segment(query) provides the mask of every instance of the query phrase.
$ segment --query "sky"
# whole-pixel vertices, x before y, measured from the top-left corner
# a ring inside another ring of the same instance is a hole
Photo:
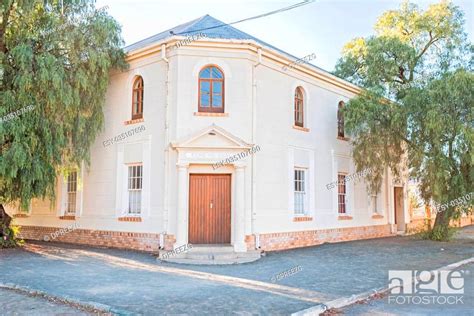
[[[315,53],[317,58],[310,62],[329,71],[333,70],[336,63],[341,54],[341,50],[345,43],[356,37],[364,37],[374,34],[373,27],[378,17],[385,11],[397,9],[403,0],[316,0],[308,4],[291,10],[250,21],[243,22],[233,26],[280,49],[300,58]],[[127,45],[131,44],[158,33],[208,14],[221,21],[229,23],[299,3],[304,0],[286,1],[280,0],[122,0],[97,0],[97,7],[107,7],[109,13],[122,25],[122,35]],[[474,42],[474,1],[464,0],[453,0],[454,4],[460,7],[464,13],[465,21],[465,30],[469,34],[470,40]],[[423,8],[438,1],[420,0],[412,2]]]

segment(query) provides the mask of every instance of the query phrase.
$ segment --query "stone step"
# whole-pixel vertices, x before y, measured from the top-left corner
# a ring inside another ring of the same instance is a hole
[[[234,264],[251,262],[260,259],[261,255],[261,251],[257,250],[253,250],[245,252],[234,252],[232,247],[211,247],[206,246],[204,247],[194,247],[185,252],[168,256],[166,256],[167,251],[160,252],[159,259],[163,261],[175,263],[190,264]]]
[[[234,252],[234,250],[233,246],[221,246],[203,245],[193,245],[191,249],[188,250],[188,253],[207,253],[218,252],[222,253],[227,252]]]
[[[196,252],[188,251],[184,257],[186,258],[200,260],[222,260],[240,258],[251,258],[255,257],[260,258],[260,252],[256,251],[242,252],[241,253],[231,252],[224,251],[224,252],[219,251],[207,252]]]
[[[256,257],[242,258],[238,257],[240,258],[227,259],[209,260],[200,259],[180,258],[176,258],[163,260],[163,261],[173,263],[183,264],[198,265],[225,265],[236,264],[249,263],[257,260],[261,257]]]

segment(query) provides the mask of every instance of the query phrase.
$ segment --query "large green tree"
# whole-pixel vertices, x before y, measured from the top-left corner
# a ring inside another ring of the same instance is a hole
[[[425,202],[449,206],[438,210],[434,226],[429,235],[431,239],[444,240],[449,237],[449,222],[472,207],[472,199],[459,203],[449,203],[466,195],[474,190],[474,154],[472,150],[474,139],[474,76],[472,72],[472,48],[463,29],[464,24],[462,11],[448,0],[431,5],[424,11],[410,2],[404,2],[399,9],[386,12],[378,20],[375,26],[376,35],[365,38],[357,38],[345,45],[343,55],[336,66],[336,74],[365,88],[363,93],[349,102],[344,110],[346,127],[352,137],[354,159],[359,171],[369,167],[375,171],[368,175],[369,189],[374,193],[379,191],[384,170],[388,167],[397,176],[401,174],[403,166],[407,166],[410,177],[418,181]]]
[[[78,0],[3,0],[0,10],[0,191],[0,216],[6,223],[10,220],[3,211],[2,204],[15,202],[26,210],[32,197],[54,198],[54,190],[57,177],[63,167],[80,165],[82,161],[89,162],[89,148],[103,125],[103,110],[110,69],[126,67],[119,24],[103,9],[96,9],[94,1]]]

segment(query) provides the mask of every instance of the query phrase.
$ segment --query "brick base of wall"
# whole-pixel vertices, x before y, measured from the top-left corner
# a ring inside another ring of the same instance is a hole
[[[21,226],[20,237],[24,239],[37,240],[46,240],[69,243],[125,249],[130,249],[151,252],[159,252],[160,234],[148,233],[120,232],[110,231],[80,229],[51,227],[29,226]],[[318,245],[327,242],[331,242],[329,243],[394,236],[391,232],[391,224],[370,226],[328,229],[305,231],[278,233],[260,234],[259,239],[261,249],[267,251],[290,249]],[[172,250],[176,240],[174,235],[164,235],[164,250]],[[256,248],[256,239],[254,235],[247,235],[245,239],[249,251]],[[457,221],[460,227],[473,224],[474,220],[470,217]]]
[[[434,219],[413,219],[411,222],[406,225],[406,230],[407,234],[411,234],[420,232],[426,230],[430,224],[432,228],[434,224]]]
[[[72,226],[68,228],[30,226],[22,226],[20,232],[20,237],[24,239],[53,241],[69,243],[125,249],[130,249],[151,252],[158,252],[159,248],[159,234],[147,233],[121,232],[96,230],[76,229]],[[169,235],[165,237],[165,245],[172,249],[169,245],[174,240],[174,236]]]
[[[470,215],[472,216],[465,217],[461,217],[461,218],[457,220],[453,220],[450,224],[456,227],[462,227],[467,226],[473,224],[474,224],[474,215]]]
[[[416,219],[412,220],[408,225],[407,223],[407,232],[410,233],[415,233],[423,231],[427,229],[429,223],[433,228],[435,222],[435,218],[433,218],[429,220],[427,219]],[[450,223],[451,226],[456,227],[462,227],[474,224],[474,214],[466,217],[461,217],[460,219],[456,220],[452,220]]]
[[[374,225],[376,226],[353,227],[304,231],[280,233],[260,234],[260,247],[262,250],[269,251],[280,250],[318,245],[327,242],[339,242],[355,240],[393,236],[390,225]],[[250,245],[255,243],[255,240],[246,237],[248,249],[253,249]]]

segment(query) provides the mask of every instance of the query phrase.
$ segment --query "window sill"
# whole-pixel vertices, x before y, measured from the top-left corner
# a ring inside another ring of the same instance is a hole
[[[60,216],[59,219],[62,220],[75,220],[75,215],[62,215],[64,216]]]
[[[221,113],[203,112],[194,112],[194,116],[199,116],[216,117],[227,117],[230,115],[227,113]]]
[[[308,128],[302,127],[294,125],[293,124],[293,129],[299,130],[301,131],[308,132],[311,130]]]
[[[119,221],[132,222],[142,222],[142,218],[138,216],[126,216],[122,217],[119,217],[118,219]]]
[[[373,214],[372,217],[372,219],[382,219],[385,217],[383,215],[377,214]]]
[[[349,141],[350,139],[347,137],[345,137],[337,136],[337,139],[345,141]]]
[[[138,118],[140,119],[134,119],[126,121],[124,121],[124,125],[128,125],[140,123],[145,121],[144,120],[143,118]]]
[[[23,213],[18,213],[16,214],[15,215],[14,213],[13,218],[25,218],[29,217],[29,214]]]
[[[338,218],[338,220],[352,220],[353,218],[352,216],[344,215],[339,215]]]
[[[293,218],[293,222],[297,222],[312,221],[313,219],[312,217],[308,216],[298,216]]]

